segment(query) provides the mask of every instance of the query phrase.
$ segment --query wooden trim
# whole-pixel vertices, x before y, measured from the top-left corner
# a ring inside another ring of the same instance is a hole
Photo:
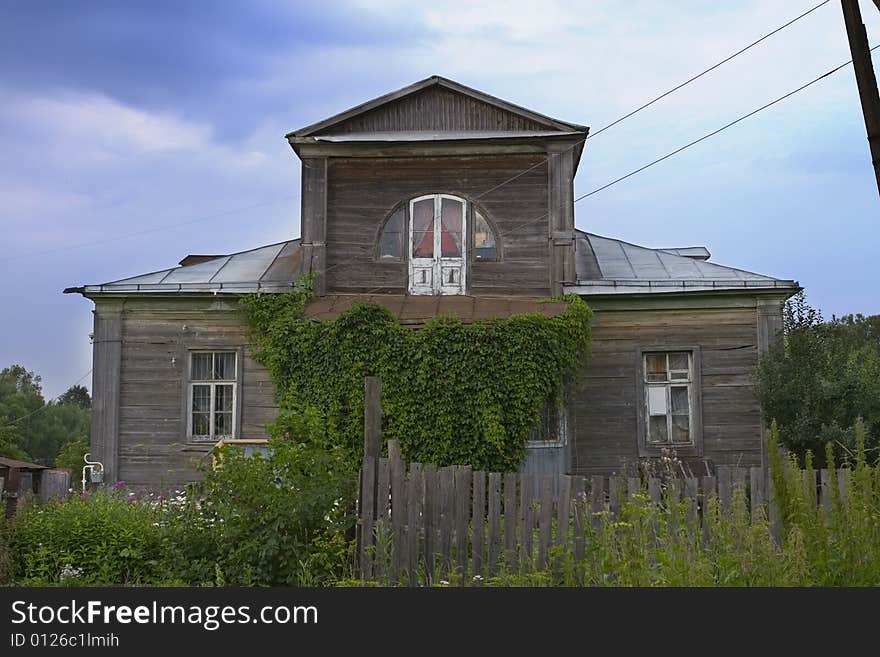
[[[320,142],[294,145],[294,149],[302,160],[325,157],[364,158],[436,157],[445,156],[507,155],[514,154],[546,154],[546,145],[536,138],[532,141],[520,143],[507,142],[501,145],[495,140],[480,141],[474,140],[451,142],[412,143],[402,142],[384,142],[344,143]]]
[[[672,448],[678,456],[701,457],[703,453],[702,398],[702,381],[701,372],[702,366],[701,349],[700,345],[673,345],[659,344],[657,345],[643,345],[636,348],[635,352],[636,362],[635,373],[637,420],[637,438],[638,454],[640,458],[659,457],[663,448]],[[691,381],[691,425],[692,445],[679,445],[649,446],[647,439],[647,416],[643,368],[644,354],[656,352],[691,352],[693,369]]]

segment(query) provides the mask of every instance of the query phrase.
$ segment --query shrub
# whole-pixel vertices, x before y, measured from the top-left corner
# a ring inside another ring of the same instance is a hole
[[[31,580],[41,584],[111,584],[124,585],[149,583],[155,580],[159,571],[161,553],[156,526],[160,512],[148,504],[129,500],[123,492],[112,490],[100,490],[85,496],[76,496],[64,501],[30,506],[17,512],[8,534],[9,577],[18,584],[24,584]]]

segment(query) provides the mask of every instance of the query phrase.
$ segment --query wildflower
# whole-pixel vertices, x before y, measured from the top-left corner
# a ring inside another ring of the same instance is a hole
[[[62,570],[59,577],[60,581],[63,581],[70,578],[75,577],[79,577],[83,572],[82,568],[74,568],[70,565],[66,565]]]
[[[120,480],[115,482],[113,487],[117,490],[121,489],[125,487],[125,482]]]

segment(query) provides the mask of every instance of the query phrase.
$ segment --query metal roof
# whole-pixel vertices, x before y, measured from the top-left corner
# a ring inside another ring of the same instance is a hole
[[[101,294],[163,293],[186,292],[243,293],[259,291],[276,292],[288,291],[299,273],[301,262],[300,240],[296,239],[228,255],[215,257],[209,260],[118,280],[108,283],[65,289],[64,293]]]
[[[564,302],[552,302],[537,298],[504,296],[500,297],[484,297],[443,295],[435,296],[401,295],[329,295],[317,298],[306,307],[306,317],[317,320],[334,319],[357,302],[375,303],[384,306],[403,324],[421,324],[437,315],[457,317],[467,324],[475,321],[509,317],[514,314],[536,312],[552,317],[564,313],[569,305]]]
[[[566,286],[566,291],[582,294],[635,294],[692,291],[798,289],[797,281],[780,279],[739,269],[708,262],[709,252],[703,247],[652,249],[578,230],[576,244],[576,284]]]
[[[356,142],[405,142],[450,141],[492,139],[514,139],[576,136],[583,135],[583,132],[567,131],[543,131],[527,130],[505,131],[481,131],[473,130],[451,131],[416,130],[414,131],[378,132],[364,132],[342,133],[323,135],[316,135],[311,138],[318,142],[331,142],[335,143]]]

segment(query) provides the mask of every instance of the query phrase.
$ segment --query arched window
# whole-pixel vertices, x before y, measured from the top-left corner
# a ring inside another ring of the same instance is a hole
[[[498,255],[497,242],[495,234],[488,221],[480,210],[474,209],[473,233],[474,235],[474,259],[480,261],[492,261],[497,260]]]
[[[382,229],[378,244],[378,259],[385,261],[401,261],[404,257],[405,220],[406,216],[406,205],[402,205],[390,215]]]
[[[399,263],[408,262],[409,291],[413,294],[464,294],[469,263],[500,260],[500,246],[499,237],[485,212],[464,198],[442,193],[436,193],[410,199],[394,208],[380,229],[376,246],[375,257],[380,262]]]

